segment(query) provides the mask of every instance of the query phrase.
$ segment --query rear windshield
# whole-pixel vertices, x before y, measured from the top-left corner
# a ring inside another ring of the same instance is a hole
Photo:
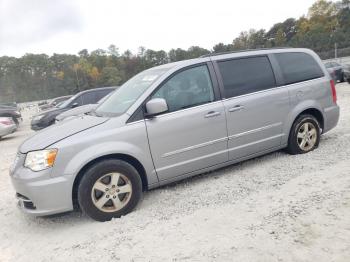
[[[290,52],[292,53],[282,53],[274,54],[281,68],[282,73],[286,84],[291,84],[313,79],[319,78],[325,76],[322,70],[318,64],[312,56],[306,53]]]

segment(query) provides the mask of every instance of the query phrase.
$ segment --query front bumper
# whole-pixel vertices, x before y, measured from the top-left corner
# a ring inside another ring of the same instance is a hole
[[[16,191],[16,196],[18,200],[18,205],[22,211],[28,214],[36,216],[42,216],[55,214],[73,210],[72,193],[72,189],[74,180],[73,176],[64,176],[52,177],[51,174],[54,168],[47,169],[39,172],[35,172],[23,167],[24,160],[20,158],[13,171],[10,172],[11,177],[11,181]]]
[[[35,131],[41,130],[42,129],[46,127],[47,126],[43,126],[43,125],[40,121],[36,121],[32,120],[31,123],[31,129]]]

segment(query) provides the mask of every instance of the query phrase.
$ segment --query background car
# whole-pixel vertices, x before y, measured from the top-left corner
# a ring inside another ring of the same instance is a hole
[[[18,106],[16,102],[2,102],[1,104],[0,102],[0,107],[1,107],[5,106],[6,108],[6,106],[9,107],[17,108],[18,110]]]
[[[0,117],[8,117],[12,119],[14,123],[18,126],[20,121],[22,121],[22,117],[20,112],[18,111],[17,107],[7,106],[0,106]]]
[[[113,92],[110,93],[98,101],[97,103],[93,104],[89,104],[85,105],[75,108],[69,110],[62,113],[57,116],[55,121],[58,122],[62,121],[65,119],[79,115],[85,114],[90,112],[95,109],[98,105],[107,99]]]
[[[104,88],[99,88],[83,91],[73,96],[69,99],[62,103],[58,106],[52,109],[42,112],[41,112],[33,117],[31,123],[31,128],[34,130],[39,130],[49,126],[55,123],[55,119],[58,115],[71,109],[90,104],[96,104],[99,100],[115,90],[117,87],[102,87]]]
[[[0,139],[4,136],[11,134],[16,131],[17,127],[17,126],[12,119],[13,118],[5,117],[0,117]]]
[[[331,75],[333,79],[337,82],[337,81],[342,82],[344,82],[344,70],[342,65],[336,62],[334,62],[330,61],[332,62],[327,62],[326,61],[325,66],[327,70]]]
[[[343,64],[344,76],[344,80],[348,82],[350,85],[350,64],[345,64],[344,66]]]
[[[55,98],[49,102],[47,103],[42,104],[38,104],[41,111],[46,110],[52,108],[65,101],[72,97],[71,95],[69,96],[64,96]]]

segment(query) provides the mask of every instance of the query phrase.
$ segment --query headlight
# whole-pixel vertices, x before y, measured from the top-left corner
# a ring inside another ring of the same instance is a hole
[[[39,116],[34,116],[33,119],[35,121],[39,121],[42,117],[43,119],[44,115],[37,115]]]
[[[27,153],[25,161],[24,166],[32,170],[33,171],[39,171],[52,167],[54,164],[57,153],[57,149],[46,149],[48,150],[35,151]]]

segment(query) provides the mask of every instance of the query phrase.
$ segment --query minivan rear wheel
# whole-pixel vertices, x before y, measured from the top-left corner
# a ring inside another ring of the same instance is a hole
[[[141,179],[136,169],[131,165],[125,161],[113,159],[107,159],[99,162],[87,170],[83,176],[78,187],[78,202],[81,209],[85,213],[90,217],[98,221],[107,221],[113,218],[118,218],[130,212],[135,208],[141,197],[142,193],[142,184]]]
[[[300,154],[307,153],[313,150],[318,147],[320,139],[320,126],[318,120],[314,116],[307,114],[303,114],[298,117],[293,124],[290,132],[287,150],[289,154]]]

